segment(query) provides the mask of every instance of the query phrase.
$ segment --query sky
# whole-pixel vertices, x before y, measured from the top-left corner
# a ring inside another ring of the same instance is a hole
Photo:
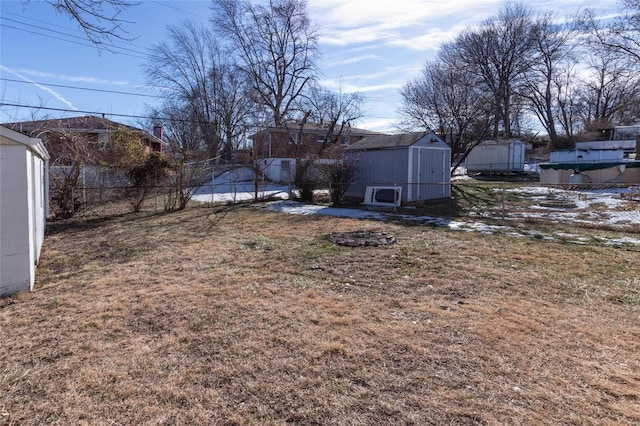
[[[6,104],[42,106],[51,110],[27,108],[4,105],[0,107],[0,123],[29,120],[40,118],[86,115],[91,112],[122,123],[140,126],[143,120],[135,117],[147,115],[150,106],[157,106],[163,100],[149,86],[144,70],[151,59],[146,55],[150,47],[167,39],[167,25],[178,25],[188,19],[207,23],[211,14],[209,0],[160,1],[144,0],[128,9],[119,17],[125,21],[122,26],[131,42],[115,41],[111,51],[93,46],[73,21],[42,0],[0,0],[0,102]],[[462,30],[495,15],[504,4],[504,0],[307,0],[309,18],[318,30],[320,37],[319,80],[324,87],[345,92],[360,92],[364,98],[364,116],[354,125],[370,130],[393,133],[398,131],[399,112],[402,102],[400,91],[403,85],[418,76],[426,60],[431,60],[442,43],[453,40]],[[525,2],[536,11],[552,11],[559,17],[569,16],[586,7],[594,8],[601,17],[611,14],[617,9],[617,0],[530,0]]]

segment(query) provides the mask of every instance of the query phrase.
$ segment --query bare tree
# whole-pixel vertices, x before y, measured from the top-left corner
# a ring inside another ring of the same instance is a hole
[[[493,106],[493,97],[485,91],[480,77],[463,66],[456,51],[457,47],[455,43],[442,46],[436,61],[426,63],[419,77],[405,85],[402,90],[403,102],[400,112],[405,118],[406,128],[412,130],[419,129],[427,131],[434,131],[443,137],[452,148],[452,174],[463,161],[470,151],[482,141],[490,137],[495,119],[495,110]]]
[[[222,157],[225,161],[230,162],[233,154],[239,147],[256,112],[256,107],[251,96],[250,86],[245,74],[239,72],[238,67],[234,64],[222,62],[218,62],[212,69],[210,74],[212,82],[214,102],[214,109],[219,125],[222,142]]]
[[[556,97],[555,102],[557,106],[557,111],[556,118],[564,133],[564,138],[557,137],[555,145],[551,144],[550,148],[560,148],[564,147],[560,139],[569,143],[582,128],[580,117],[581,102],[579,96],[579,83],[576,70],[575,70],[577,63],[569,64],[560,72],[555,75],[553,83],[554,88],[553,91]]]
[[[519,104],[514,100],[520,94],[525,74],[530,68],[533,56],[532,15],[530,9],[520,3],[507,3],[499,12],[497,17],[487,20],[477,28],[469,29],[462,33],[455,41],[456,50],[462,64],[478,74],[486,88],[493,96],[493,101],[496,119],[493,132],[495,137],[502,136],[509,138],[513,136],[512,124],[522,112],[514,107]]]
[[[202,133],[200,124],[198,120],[198,115],[194,112],[190,103],[178,98],[168,98],[162,107],[157,109],[151,109],[148,115],[153,118],[148,124],[149,128],[155,125],[161,125],[163,130],[164,138],[168,143],[167,151],[170,155],[186,157],[188,161],[199,160],[203,160],[207,158],[206,151],[205,139]]]
[[[60,13],[68,15],[71,19],[75,21],[85,33],[88,39],[96,45],[103,45],[113,39],[132,40],[126,36],[127,32],[122,27],[123,23],[129,23],[118,16],[129,7],[139,4],[140,3],[127,0],[45,0],[51,5]],[[28,4],[31,0],[21,0],[24,5]]]
[[[81,176],[82,170],[86,165],[95,163],[97,159],[95,147],[91,147],[90,142],[84,134],[58,129],[43,129],[39,132],[39,136],[45,135],[52,159],[49,170],[49,175],[52,215],[56,218],[69,218],[74,216],[81,206],[78,188],[81,183]]]
[[[189,20],[178,26],[168,26],[168,30],[170,42],[162,42],[152,47],[152,54],[150,62],[146,64],[146,72],[150,83],[165,93],[168,105],[185,107],[190,114],[190,119],[196,122],[210,158],[218,157],[220,145],[219,122],[215,109],[214,85],[211,77],[213,68],[218,65],[221,58],[220,51],[213,35],[207,28]]]
[[[348,170],[343,167],[338,158],[334,158],[332,162],[326,163],[321,167],[317,167],[317,161],[325,152],[337,149],[343,137],[348,137],[348,133],[352,123],[363,116],[362,107],[363,99],[361,93],[344,93],[341,89],[336,92],[314,85],[310,89],[305,97],[305,109],[307,110],[302,119],[291,132],[297,132],[297,137],[292,139],[296,146],[296,168],[295,181],[296,185],[301,191],[301,198],[306,201],[313,201],[313,191],[324,177],[338,179],[342,176],[346,179]],[[318,136],[322,141],[317,151],[309,152],[303,157],[302,145],[305,141],[303,135],[308,120],[322,125],[323,133]],[[332,198],[340,199],[346,190],[344,186],[346,182],[340,183],[334,180],[333,185]],[[339,157],[335,153],[332,157]]]
[[[564,87],[559,87],[559,74],[564,75],[564,71],[571,66],[573,61],[572,54],[574,45],[572,42],[576,34],[574,25],[570,23],[562,24],[556,23],[556,19],[550,12],[537,17],[533,26],[532,34],[536,58],[531,62],[529,70],[525,75],[526,79],[524,96],[529,102],[531,109],[548,134],[552,146],[557,145],[558,137],[556,126],[556,118],[558,114],[558,92]]]
[[[317,35],[309,20],[305,0],[271,0],[265,5],[235,0],[214,0],[214,16],[213,20],[216,30],[223,38],[230,50],[230,54],[236,57],[240,68],[251,82],[254,100],[268,109],[271,113],[272,123],[278,126],[284,125],[294,109],[296,103],[307,87],[315,78],[315,63],[318,52]]]
[[[640,0],[622,0],[622,9],[620,14],[610,24],[602,23],[595,13],[593,9],[586,10],[583,16],[582,22],[586,30],[601,44],[608,49],[626,57],[637,64],[640,60]]]
[[[640,117],[640,80],[636,70],[629,68],[627,62],[606,48],[595,48],[590,50],[588,66],[589,74],[583,79],[579,90],[580,100],[580,117],[583,123],[584,130],[592,132],[622,124],[634,124]]]

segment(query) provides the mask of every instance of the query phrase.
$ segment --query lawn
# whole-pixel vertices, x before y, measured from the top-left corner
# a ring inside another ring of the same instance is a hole
[[[325,216],[297,216],[269,211],[258,204],[199,208],[170,213],[153,212],[53,223],[45,240],[35,291],[0,300],[0,425],[201,424],[242,425],[553,424],[640,424],[640,251],[594,245],[566,244],[499,233],[461,232],[444,228]],[[380,247],[341,247],[326,238],[334,232],[366,230],[388,232],[397,238],[396,244]]]

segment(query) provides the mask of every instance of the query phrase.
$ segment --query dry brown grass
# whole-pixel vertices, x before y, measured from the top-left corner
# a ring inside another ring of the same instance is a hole
[[[32,425],[51,424],[328,424],[341,425],[428,424],[640,424],[640,308],[638,276],[640,253],[621,249],[550,243],[545,241],[349,219],[281,215],[253,206],[190,210],[168,214],[139,214],[107,219],[55,224],[45,243],[36,291],[0,300],[0,424]],[[392,233],[399,239],[395,245],[377,248],[349,248],[332,245],[325,237],[332,232],[368,229]]]

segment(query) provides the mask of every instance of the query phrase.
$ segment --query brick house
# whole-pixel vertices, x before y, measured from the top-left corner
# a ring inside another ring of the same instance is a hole
[[[253,148],[253,154],[260,163],[264,175],[272,181],[287,183],[293,181],[297,158],[315,161],[321,163],[333,162],[343,158],[345,148],[366,137],[386,135],[383,133],[371,131],[348,126],[337,126],[331,133],[329,125],[320,123],[292,123],[286,126],[275,126],[266,128],[250,136]]]
[[[10,123],[4,124],[4,126],[20,133],[43,140],[50,156],[52,165],[58,163],[64,146],[64,138],[72,134],[81,139],[82,143],[86,144],[85,149],[94,154],[90,157],[105,159],[105,155],[101,155],[109,150],[110,135],[120,129],[124,129],[131,132],[139,137],[140,144],[144,147],[145,152],[163,152],[165,144],[162,139],[162,126],[156,126],[152,134],[140,129],[95,116],[83,116],[79,117]]]

